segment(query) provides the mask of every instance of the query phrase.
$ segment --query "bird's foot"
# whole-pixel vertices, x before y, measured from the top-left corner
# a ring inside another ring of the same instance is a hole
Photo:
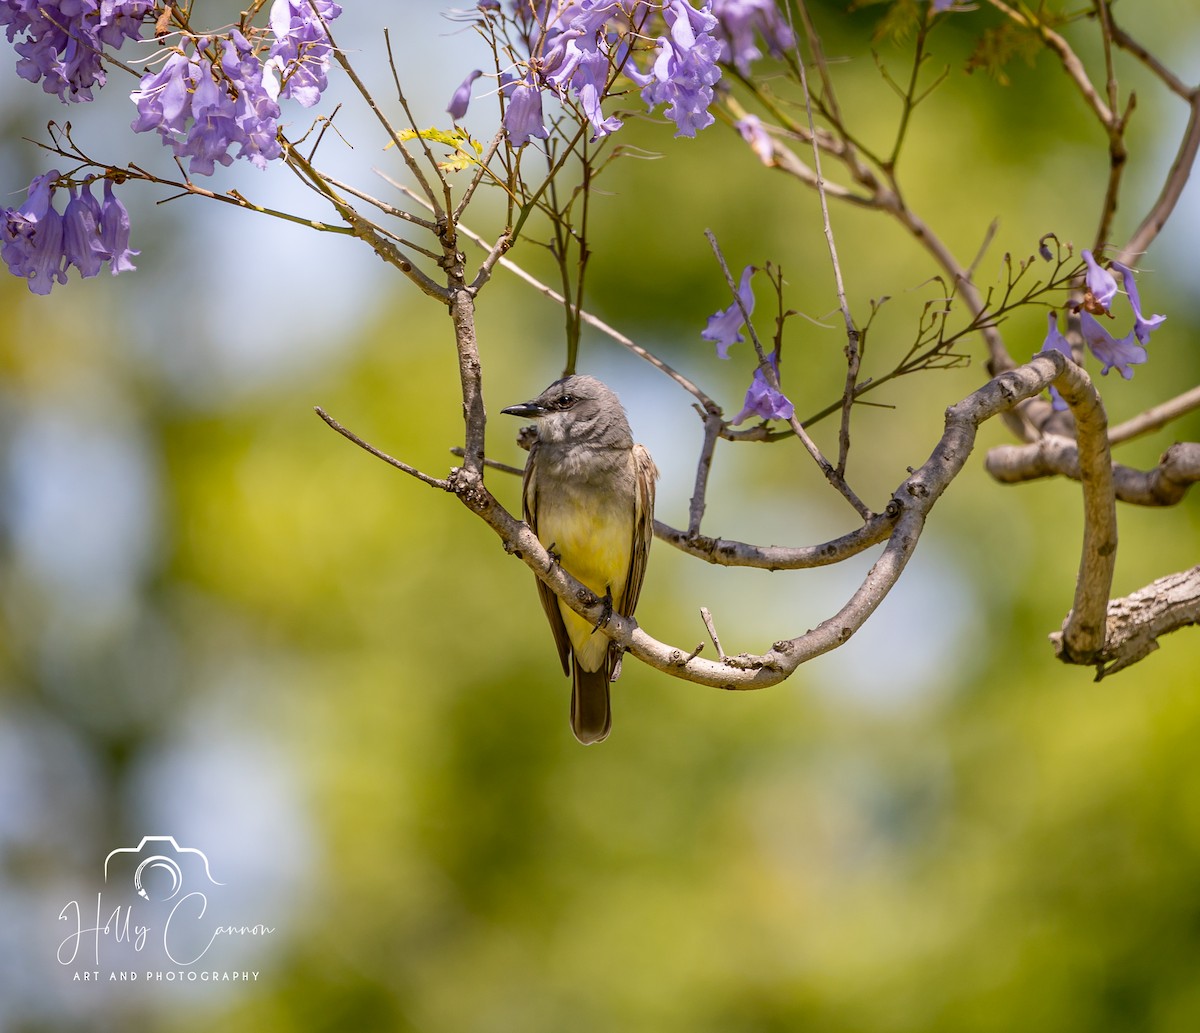
[[[611,592],[611,586],[605,588],[607,589],[605,595],[602,601],[603,607],[601,615],[593,631],[599,628],[606,627],[611,620],[614,613],[613,602]]]
[[[612,665],[610,678],[610,682],[616,682],[620,676],[623,664],[623,651],[615,660]]]

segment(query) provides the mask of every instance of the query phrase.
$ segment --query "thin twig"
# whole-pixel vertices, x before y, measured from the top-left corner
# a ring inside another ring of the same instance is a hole
[[[732,273],[712,230],[706,230],[705,234],[722,270],[731,293],[741,312],[746,328],[759,360],[759,366],[769,386],[775,391],[782,394],[778,377],[772,364],[767,361],[766,355]],[[825,457],[793,412],[788,422],[794,434],[816,463],[828,482],[848,501],[864,520],[870,517],[871,511],[858,497],[834,466]]]
[[[380,450],[363,439],[332,417],[319,405],[313,408],[319,417],[335,431],[375,457],[429,485],[450,492],[453,488],[448,480],[430,476]]]
[[[721,645],[712,615],[707,607],[700,607],[700,614],[719,658],[724,659],[726,655]]]
[[[688,535],[693,536],[698,535],[706,505],[706,497],[707,485],[716,445],[721,436],[725,423],[719,411],[701,410],[704,432],[702,445],[697,465],[693,494],[689,506]]]
[[[580,313],[581,319],[666,375],[695,397],[705,410],[720,412],[720,407],[693,382],[668,364],[605,322],[583,309]],[[561,294],[526,271],[516,263],[496,252],[495,262],[523,280],[537,291],[561,306],[568,302]],[[485,251],[493,251],[484,238],[460,222],[457,227],[459,232]],[[380,175],[391,185],[418,203],[425,203],[411,189],[375,170]],[[511,247],[511,236],[507,235],[500,238]],[[477,290],[479,285],[473,282],[470,289]]]
[[[1109,442],[1115,445],[1157,430],[1177,419],[1200,408],[1200,386],[1191,389],[1165,402],[1159,404],[1109,430]]]

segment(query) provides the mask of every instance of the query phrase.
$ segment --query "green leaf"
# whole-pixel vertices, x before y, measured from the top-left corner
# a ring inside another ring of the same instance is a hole
[[[484,148],[482,143],[470,137],[466,131],[457,127],[447,130],[432,127],[418,131],[410,129],[404,130],[397,134],[397,139],[402,143],[418,138],[449,147],[452,156],[446,161],[439,163],[439,168],[451,172],[462,171],[478,164],[478,158]],[[393,146],[390,141],[388,147]]]

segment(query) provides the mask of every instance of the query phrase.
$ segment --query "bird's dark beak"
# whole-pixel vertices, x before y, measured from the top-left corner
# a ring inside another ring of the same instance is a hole
[[[545,415],[546,410],[541,406],[532,401],[529,401],[505,408],[501,410],[503,414],[513,415],[522,418],[534,419],[539,417]]]

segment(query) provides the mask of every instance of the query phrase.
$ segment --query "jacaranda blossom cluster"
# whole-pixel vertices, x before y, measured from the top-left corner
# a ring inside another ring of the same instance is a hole
[[[119,49],[126,39],[140,39],[145,18],[154,6],[152,0],[0,0],[0,25],[5,26],[8,41],[13,43],[18,56],[17,74],[33,83],[41,82],[46,93],[56,94],[63,102],[91,101],[93,86],[103,87],[106,77],[101,55],[105,48]]]
[[[757,269],[748,265],[742,272],[736,298],[728,308],[721,310],[709,317],[701,337],[715,343],[718,357],[728,359],[730,346],[744,340],[741,330],[754,309],[755,301],[752,286],[752,278]],[[776,419],[790,420],[794,412],[793,403],[780,391],[771,387],[761,363],[755,370],[745,397],[743,408],[731,422],[736,425],[755,415],[765,420]],[[778,348],[766,357],[779,382],[779,353]]]
[[[507,16],[498,0],[482,0],[477,6],[484,18],[506,21],[517,29],[512,45],[516,64],[500,72],[499,89],[505,101],[503,123],[512,145],[520,147],[532,139],[547,139],[549,132],[543,102],[545,97],[575,103],[591,126],[593,142],[619,129],[623,123],[616,115],[604,113],[603,101],[627,87],[614,88],[620,76],[635,87],[650,111],[661,106],[676,129],[676,136],[690,137],[715,121],[709,110],[724,60],[745,72],[752,61],[762,56],[755,39],[760,35],[771,53],[778,55],[792,45],[792,35],[773,0],[510,0]],[[457,120],[466,114],[472,82],[482,73],[473,70],[455,93],[447,110]]]
[[[238,148],[236,156],[263,168],[283,153],[277,138],[280,98],[292,98],[306,108],[315,105],[326,86],[331,49],[324,25],[341,14],[341,7],[330,0],[318,0],[315,11],[307,0],[277,0],[270,11],[270,23],[275,39],[264,59],[237,29],[221,40],[199,39],[173,53],[158,71],[143,76],[139,89],[130,94],[139,112],[131,127],[136,132],[157,131],[179,158],[188,157],[190,174],[212,175],[215,162],[227,166],[233,162],[232,148]]]
[[[1111,307],[1119,292],[1116,278],[1097,261],[1090,250],[1082,250],[1081,255],[1087,268],[1084,299],[1077,309],[1080,335],[1088,350],[1102,363],[1101,374],[1105,375],[1115,367],[1125,380],[1134,376],[1132,367],[1147,360],[1146,348],[1151,334],[1167,317],[1161,315],[1144,316],[1132,268],[1113,260],[1110,265],[1120,276],[1134,319],[1132,328],[1121,338],[1114,338],[1096,316],[1114,318]],[[1069,358],[1073,358],[1070,343],[1059,329],[1057,313],[1052,311],[1048,317],[1049,330],[1041,351],[1058,350]],[[1066,409],[1066,403],[1055,389],[1050,388],[1054,409]]]
[[[229,165],[238,156],[262,168],[283,154],[278,137],[279,100],[291,99],[305,107],[315,106],[325,88],[332,49],[325,26],[340,15],[342,8],[331,0],[273,0],[268,17],[270,33],[253,43],[236,29],[218,36],[194,37],[180,32],[177,45],[144,52],[145,60],[167,56],[156,69],[145,74],[131,96],[138,113],[131,126],[135,132],[156,131],[179,159],[187,159],[190,175],[212,175],[216,164]],[[83,277],[94,276],[106,260],[114,274],[134,268],[130,261],[128,212],[112,194],[112,181],[105,179],[103,204],[95,200],[90,183],[73,184],[55,170],[32,180],[23,207],[0,209],[0,255],[11,272],[26,279],[32,292],[45,295],[74,265]],[[140,41],[157,13],[153,0],[0,0],[0,22],[18,54],[17,73],[65,101],[91,101],[93,88],[106,84],[101,54],[130,40]],[[53,207],[55,189],[71,194],[63,214]]]
[[[54,206],[53,199],[61,173],[55,169],[33,179],[30,185],[26,203],[17,210],[7,209],[0,213],[0,257],[12,273],[27,280],[30,290],[39,295],[49,294],[55,282],[66,283],[68,267],[74,266],[84,278],[97,276],[105,262],[113,275],[134,269],[131,258],[138,253],[129,249],[130,225],[127,210],[113,193],[113,181],[104,179],[103,201],[96,201],[91,181],[65,188],[69,198],[61,215]]]

